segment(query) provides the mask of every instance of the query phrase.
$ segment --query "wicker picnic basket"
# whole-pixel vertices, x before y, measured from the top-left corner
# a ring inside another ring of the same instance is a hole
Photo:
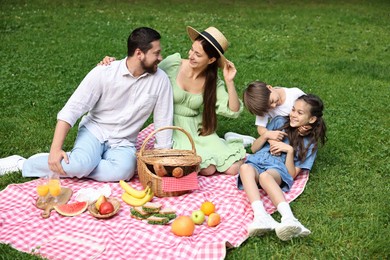
[[[185,176],[193,172],[199,173],[201,157],[197,155],[194,142],[190,134],[182,128],[174,126],[166,126],[158,129],[149,134],[144,141],[137,155],[137,166],[138,174],[141,184],[145,187],[149,185],[157,197],[168,197],[179,196],[189,192],[188,190],[183,191],[165,192],[162,189],[162,178],[153,173],[153,165],[157,163],[162,164],[168,171],[176,167],[181,167]],[[191,144],[192,148],[191,150],[165,149],[153,149],[149,150],[145,149],[148,142],[156,133],[168,129],[178,130],[184,133],[188,138]]]

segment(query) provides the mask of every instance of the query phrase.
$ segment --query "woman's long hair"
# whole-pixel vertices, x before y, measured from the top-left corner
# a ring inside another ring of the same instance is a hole
[[[298,157],[299,162],[305,160],[310,147],[313,145],[313,152],[318,148],[318,141],[323,145],[325,144],[327,138],[326,135],[326,126],[325,122],[323,118],[323,112],[324,106],[322,101],[317,95],[309,94],[300,96],[297,100],[302,100],[311,106],[310,111],[311,116],[314,116],[318,119],[313,123],[311,125],[312,128],[308,134],[304,137],[299,134],[298,129],[290,126],[290,119],[288,115],[286,118],[286,123],[282,127],[288,135],[290,143]],[[308,142],[306,147],[304,143],[304,138],[308,138]]]
[[[199,36],[194,40],[200,42],[204,50],[209,58],[215,57],[216,61],[208,65],[208,66],[204,72],[205,77],[205,81],[203,95],[203,105],[202,124],[199,130],[200,135],[205,136],[209,135],[215,132],[217,127],[216,102],[217,76],[218,78],[218,60],[220,57],[219,53],[216,50],[210,43],[201,36]]]

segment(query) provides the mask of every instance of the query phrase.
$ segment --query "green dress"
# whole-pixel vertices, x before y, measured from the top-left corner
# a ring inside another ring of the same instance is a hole
[[[186,130],[191,136],[195,144],[196,152],[202,159],[201,168],[205,168],[211,165],[215,165],[218,172],[224,172],[235,162],[245,158],[246,151],[241,140],[236,140],[227,142],[219,137],[216,133],[206,136],[200,136],[197,131],[201,125],[202,119],[203,94],[192,94],[179,87],[176,80],[182,60],[179,52],[165,58],[158,66],[165,71],[170,79],[172,85],[174,98],[174,118],[173,124]],[[224,82],[218,78],[217,87],[217,91],[216,114],[232,118],[237,118],[243,110],[243,106],[241,101],[240,111],[236,112],[231,111],[228,107],[228,94],[225,88]],[[187,136],[180,131],[173,131],[173,148],[178,149],[191,150],[191,144]]]

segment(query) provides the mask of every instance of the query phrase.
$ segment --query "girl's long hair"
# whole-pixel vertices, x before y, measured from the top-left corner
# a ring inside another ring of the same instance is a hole
[[[319,141],[323,147],[327,139],[326,134],[326,130],[327,130],[325,122],[323,118],[323,112],[324,106],[322,101],[317,95],[309,94],[300,96],[297,100],[302,100],[311,106],[310,111],[311,116],[316,116],[317,120],[311,125],[312,129],[310,130],[309,134],[304,137],[300,135],[297,128],[292,128],[290,125],[290,119],[288,115],[286,118],[286,123],[282,127],[288,135],[290,143],[294,150],[297,154],[299,162],[305,160],[310,147],[313,145],[313,152],[318,148],[318,143]],[[306,147],[304,143],[304,138],[308,138],[308,142]]]
[[[204,72],[205,77],[205,81],[203,95],[203,104],[202,125],[200,126],[199,133],[200,135],[205,136],[209,135],[215,132],[217,127],[216,102],[217,76],[218,78],[218,60],[220,57],[219,53],[216,50],[210,43],[201,36],[198,36],[194,41],[200,41],[204,50],[209,58],[215,57],[216,61],[208,65],[208,66]]]

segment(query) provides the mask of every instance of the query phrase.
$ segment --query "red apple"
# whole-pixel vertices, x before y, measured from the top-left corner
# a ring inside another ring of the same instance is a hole
[[[100,214],[104,215],[107,214],[112,213],[114,211],[114,207],[112,203],[108,201],[104,201],[106,202],[101,203],[99,210]]]

